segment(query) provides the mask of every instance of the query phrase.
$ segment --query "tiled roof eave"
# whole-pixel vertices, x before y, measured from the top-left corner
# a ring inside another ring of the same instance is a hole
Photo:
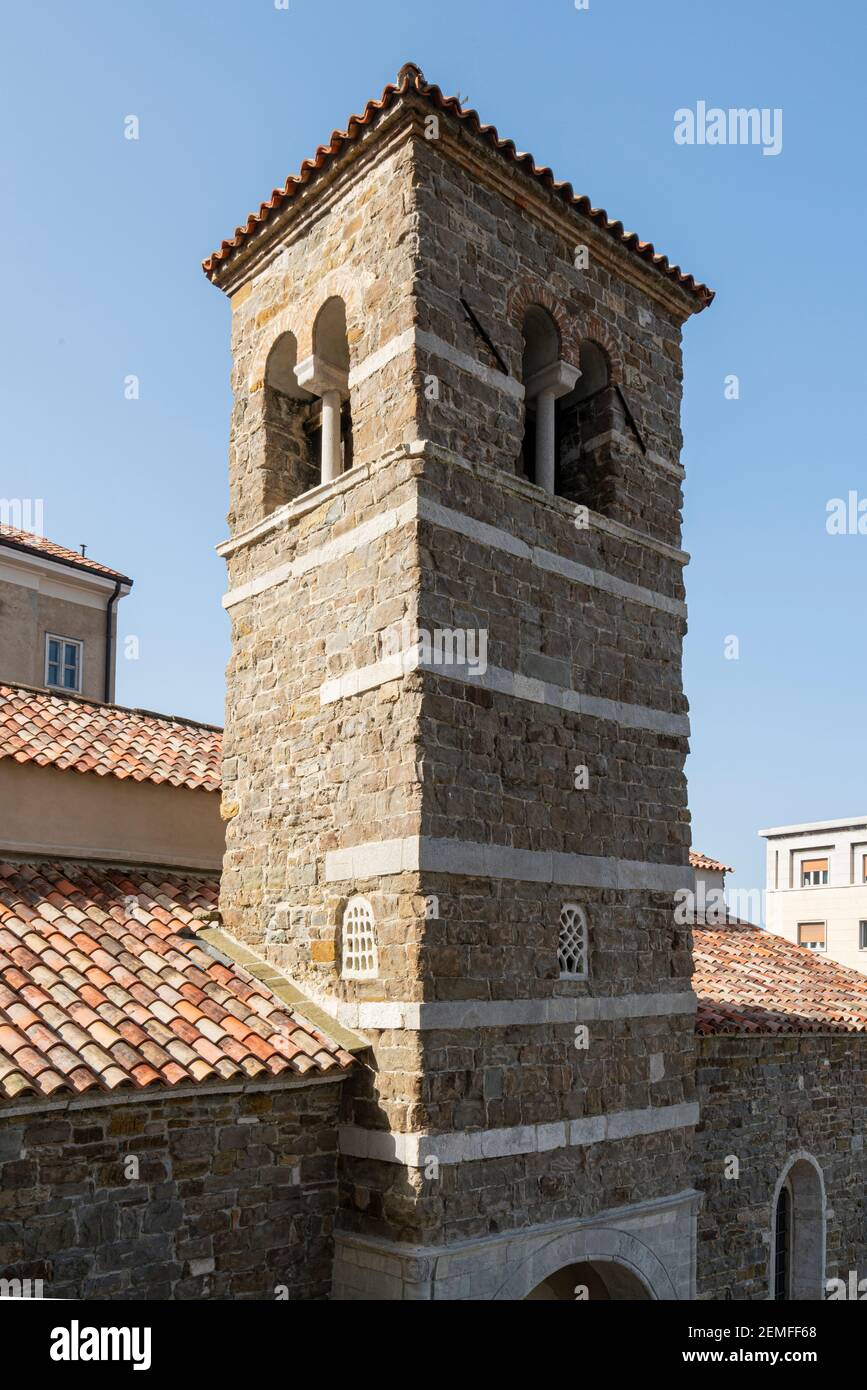
[[[34,536],[7,526],[0,526],[0,547],[35,557],[48,564],[55,564],[93,578],[112,582],[131,589],[134,580],[117,571],[81,556],[45,538]]]
[[[379,99],[369,101],[361,114],[350,117],[345,131],[334,131],[328,144],[318,148],[313,158],[303,162],[298,174],[289,176],[282,187],[273,190],[270,198],[254,213],[202,263],[205,274],[218,285],[226,269],[245,249],[251,238],[261,231],[275,212],[286,207],[301,188],[332,165],[359,136],[378,125],[382,114],[395,107],[404,96],[411,95],[456,118],[507,161],[547,188],[571,208],[587,218],[615,241],[673,282],[695,302],[695,312],[706,308],[714,299],[714,292],[656,251],[652,243],[642,241],[635,233],[627,232],[620,221],[610,219],[604,209],[593,207],[586,195],[576,195],[570,183],[557,181],[548,166],[537,167],[530,153],[518,151],[513,141],[501,139],[495,127],[483,124],[475,110],[462,107],[457,98],[445,96],[437,85],[426,82],[420,70],[412,64],[406,64],[399,75],[397,84],[388,84]]]
[[[220,792],[222,730],[187,719],[102,702],[62,691],[0,682],[0,759],[102,776],[214,793]]]
[[[203,930],[215,914],[218,891],[217,877],[200,873],[54,860],[27,861],[0,861],[0,1118],[9,1104],[103,1103],[198,1089],[243,1089],[253,1085],[339,1080],[355,1065],[354,1057],[321,1026],[237,961],[226,964],[207,950]]]
[[[696,922],[693,931],[695,973],[692,984],[698,998],[696,1032],[701,1036],[827,1036],[867,1038],[867,976],[817,954],[778,935],[742,922],[729,922],[719,927]]]
[[[168,1086],[158,1078],[143,1086],[126,1086],[107,1091],[95,1082],[86,1090],[74,1095],[68,1088],[46,1095],[31,1087],[21,1091],[14,1100],[5,1099],[0,1088],[0,1121],[29,1113],[60,1112],[72,1109],[97,1108],[109,1105],[114,1109],[120,1106],[137,1104],[151,1099],[170,1100],[231,1094],[271,1091],[302,1090],[312,1086],[341,1085],[350,1077],[350,1069],[335,1068],[328,1072],[300,1076],[286,1069],[274,1075],[258,1077],[236,1074],[224,1079],[182,1083]]]
[[[716,860],[697,851],[690,850],[689,855],[689,861],[692,868],[706,871],[723,873],[734,872],[733,867]]]

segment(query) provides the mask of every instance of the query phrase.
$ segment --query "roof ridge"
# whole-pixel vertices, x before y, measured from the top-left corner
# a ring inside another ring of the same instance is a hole
[[[334,130],[328,144],[319,146],[313,158],[304,160],[297,174],[288,176],[282,187],[273,189],[269,200],[260,204],[258,213],[250,213],[243,227],[236,227],[233,238],[222,240],[220,247],[203,260],[202,269],[213,282],[221,267],[220,263],[228,260],[261,225],[329,162],[339,156],[345,143],[352,141],[399,97],[414,94],[431,101],[434,106],[469,124],[499,155],[523,167],[529,176],[542,183],[581,215],[587,217],[626,248],[671,279],[700,302],[700,309],[706,308],[715,297],[715,292],[655,250],[653,243],[642,241],[636,233],[626,231],[621,221],[610,219],[605,209],[593,207],[587,195],[576,195],[570,182],[558,181],[549,166],[537,166],[530,152],[519,152],[513,140],[501,138],[495,126],[483,123],[475,109],[462,106],[458,97],[445,97],[438,85],[427,82],[420,67],[414,63],[405,63],[398,72],[397,83],[387,83],[380,98],[367,101],[363,113],[349,116],[345,130]]]
[[[60,564],[70,568],[83,570],[91,574],[104,578],[112,578],[132,587],[134,583],[132,578],[118,571],[84,555],[78,555],[69,547],[36,532],[28,532],[11,525],[0,523],[0,544],[38,556],[49,562]]]

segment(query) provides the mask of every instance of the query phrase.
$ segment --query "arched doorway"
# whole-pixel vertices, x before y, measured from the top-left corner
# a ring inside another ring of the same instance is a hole
[[[613,1261],[584,1261],[567,1266],[551,1274],[526,1295],[526,1301],[648,1301],[651,1296],[646,1286],[632,1270]]]
[[[607,1292],[609,1299],[676,1299],[681,1296],[666,1266],[645,1240],[626,1230],[613,1227],[584,1227],[580,1226],[545,1239],[508,1269],[507,1275],[493,1296],[496,1300],[523,1301],[532,1296],[536,1300],[566,1297],[574,1301],[576,1285],[585,1285],[592,1300],[592,1288]],[[692,1222],[682,1230],[683,1248],[670,1251],[681,1264],[688,1260],[693,1228]],[[576,1266],[580,1273],[592,1272],[594,1279],[572,1277]],[[561,1272],[565,1272],[563,1285],[556,1281]],[[561,1287],[570,1291],[562,1295]]]

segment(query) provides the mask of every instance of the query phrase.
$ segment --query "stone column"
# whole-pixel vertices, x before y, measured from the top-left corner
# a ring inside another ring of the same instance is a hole
[[[322,399],[322,470],[321,479],[323,483],[332,481],[340,475],[342,465],[341,452],[341,435],[340,431],[341,397],[338,390],[323,392]]]
[[[555,491],[556,449],[555,429],[556,419],[556,400],[572,391],[581,374],[580,370],[561,360],[552,363],[534,374],[525,385],[525,399],[536,401],[536,483],[552,496]]]
[[[341,474],[340,421],[342,401],[348,397],[348,372],[314,354],[295,366],[295,375],[299,385],[322,400],[321,440],[321,483],[329,483]]]

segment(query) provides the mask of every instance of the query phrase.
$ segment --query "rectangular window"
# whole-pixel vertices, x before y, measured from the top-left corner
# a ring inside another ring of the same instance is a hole
[[[859,949],[867,951],[867,921],[863,920],[859,924]]]
[[[862,881],[867,883],[867,854],[864,854],[862,861]]]
[[[798,923],[798,944],[805,946],[814,951],[824,951],[826,947],[826,927],[824,922],[817,922],[813,923]]]
[[[826,857],[821,859],[804,859],[801,864],[801,887],[816,886],[829,883],[829,861]]]
[[[45,685],[73,692],[80,692],[81,688],[83,644],[79,641],[48,634],[46,638],[46,658]]]

